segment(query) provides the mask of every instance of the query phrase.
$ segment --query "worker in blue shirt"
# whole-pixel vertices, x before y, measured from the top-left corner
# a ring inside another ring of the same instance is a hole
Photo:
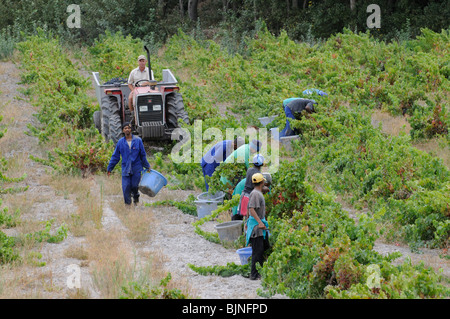
[[[243,144],[243,140],[239,138],[235,138],[234,140],[226,140],[219,142],[212,147],[203,157],[201,163],[203,173],[205,180],[206,191],[208,191],[209,187],[206,176],[211,177],[216,169],[233,151],[237,149],[239,143]]]
[[[122,156],[122,187],[125,205],[131,205],[131,197],[133,197],[133,201],[136,206],[139,201],[139,193],[138,188],[141,177],[141,173],[144,168],[148,170],[150,169],[150,165],[146,157],[146,153],[141,138],[134,136],[131,132],[131,126],[129,122],[127,122],[122,125],[122,130],[125,136],[118,141],[107,168],[108,177]]]
[[[286,118],[286,125],[284,129],[280,132],[279,137],[298,135],[299,131],[296,129],[292,129],[290,126],[289,118],[292,119],[297,119],[297,120],[301,119],[302,113],[304,111],[311,113],[315,112],[314,105],[318,105],[316,101],[311,99],[297,98],[290,98],[283,101],[283,108],[285,112]]]

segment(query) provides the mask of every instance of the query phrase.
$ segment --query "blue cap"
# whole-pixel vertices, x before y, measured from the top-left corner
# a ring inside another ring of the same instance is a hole
[[[264,159],[263,155],[259,154],[256,154],[253,158],[253,164],[256,166],[262,166],[264,163]]]

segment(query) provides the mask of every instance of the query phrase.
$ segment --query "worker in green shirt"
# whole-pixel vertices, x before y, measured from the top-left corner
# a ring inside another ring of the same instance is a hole
[[[261,142],[255,139],[253,139],[249,144],[245,144],[241,146],[229,155],[223,163],[227,164],[228,163],[244,163],[247,171],[249,167],[249,160],[250,156],[257,152],[259,152],[261,148]],[[221,175],[220,181],[224,184],[232,187],[234,186],[231,181],[230,181],[225,177]]]
[[[237,194],[241,195],[245,187],[246,179],[247,178],[244,178],[237,184],[233,192],[233,196]],[[232,207],[232,215],[231,219],[234,220],[242,220],[243,218],[243,216],[239,214],[238,215],[238,210],[239,204],[236,206]]]

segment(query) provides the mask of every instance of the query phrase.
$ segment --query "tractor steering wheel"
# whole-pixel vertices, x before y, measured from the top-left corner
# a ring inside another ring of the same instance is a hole
[[[135,84],[136,87],[140,87],[142,86],[138,83],[143,82],[149,82],[149,80],[145,79],[140,79],[142,80],[138,80]]]

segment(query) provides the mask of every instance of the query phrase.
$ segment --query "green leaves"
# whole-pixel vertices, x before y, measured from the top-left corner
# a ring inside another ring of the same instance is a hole
[[[93,45],[87,48],[90,54],[88,62],[91,69],[100,72],[102,80],[106,82],[110,79],[120,77],[128,79],[131,70],[137,67],[137,60],[138,56],[145,53],[143,46],[145,45],[140,39],[134,39],[131,35],[125,36],[120,32],[112,33],[106,30],[105,34],[101,34],[98,39],[96,39]],[[157,57],[151,56],[152,67],[155,77],[161,72],[159,68],[156,71],[156,65],[153,60]]]
[[[22,82],[29,84],[29,94],[32,103],[38,110],[36,116],[41,124],[30,128],[30,133],[38,137],[40,141],[44,143],[66,141],[62,146],[54,149],[54,154],[50,152],[48,160],[32,157],[32,159],[52,167],[62,172],[75,172],[83,175],[105,169],[113,150],[111,143],[106,143],[98,132],[93,126],[92,119],[97,105],[91,101],[87,93],[91,86],[90,81],[82,76],[69,58],[69,53],[64,51],[58,39],[39,29],[36,35],[30,36],[24,41],[16,45],[21,54],[22,70],[21,74]]]
[[[249,277],[250,273],[250,263],[243,265],[238,265],[234,263],[228,263],[224,266],[219,265],[209,266],[196,266],[192,264],[187,264],[187,266],[196,272],[202,275],[215,275],[225,277],[229,277],[235,275],[241,275],[245,277]]]
[[[121,286],[121,293],[119,297],[121,299],[185,299],[190,297],[182,293],[179,289],[175,288],[169,289],[167,286],[173,277],[168,272],[167,276],[160,281],[159,286],[146,283],[142,283],[134,281],[130,282],[125,285]]]
[[[357,222],[348,215],[330,194],[315,192],[307,181],[306,169],[309,159],[305,156],[281,167],[279,172],[273,176],[275,182],[266,201],[267,211],[271,234],[270,240],[272,245],[271,253],[260,272],[262,276],[262,285],[268,294],[281,293],[293,298],[408,298],[412,296],[423,298],[442,298],[449,294],[448,289],[441,285],[441,277],[422,267],[411,268],[407,263],[397,267],[390,264],[392,260],[398,258],[399,254],[383,256],[373,250],[374,244],[379,235],[378,231],[380,214],[373,217],[362,213]],[[432,191],[415,193],[407,200],[390,198],[389,203],[395,203],[398,211],[393,213],[394,204],[386,206],[386,202],[381,200],[376,204],[387,211],[382,218],[391,221],[395,220],[405,227],[408,238],[415,240],[425,240],[423,236],[429,236],[428,240],[445,245],[449,233],[448,206],[444,198],[448,199],[448,190],[439,189]],[[382,285],[373,290],[366,274],[373,267],[381,269],[377,278]],[[414,287],[418,283],[414,280],[400,279],[413,273],[420,278],[423,289]],[[340,147],[344,147],[350,141],[344,141]],[[357,141],[361,141],[360,134]]]
[[[434,233],[436,229],[430,221],[434,218],[430,216],[425,217],[417,213],[417,207],[433,207],[446,204],[445,200],[440,200],[441,196],[446,197],[448,192],[446,186],[450,177],[450,172],[440,160],[411,146],[409,136],[386,136],[369,124],[365,118],[355,112],[342,112],[342,117],[338,115],[327,123],[327,128],[335,136],[325,139],[328,143],[317,143],[317,137],[308,137],[305,142],[314,145],[317,155],[312,158],[312,165],[325,175],[318,175],[316,179],[321,180],[338,193],[349,196],[352,202],[367,204],[375,211],[388,207],[388,213],[382,218],[386,222],[394,221],[398,224],[400,232],[405,232],[405,239],[409,242],[423,245],[427,243],[434,247],[445,247],[448,236],[441,228],[440,239],[436,238]],[[448,220],[444,213],[438,220]],[[320,124],[323,118],[316,117]],[[343,129],[344,122],[348,129]],[[428,200],[424,203],[424,196]],[[434,213],[432,208],[430,214]]]
[[[414,195],[422,190],[439,192],[450,176],[447,168],[437,159],[418,151],[411,146],[411,138],[441,134],[436,130],[425,133],[434,118],[442,132],[447,123],[445,106],[436,115],[429,112],[430,106],[438,105],[440,91],[449,85],[440,65],[432,60],[441,59],[442,52],[430,50],[418,56],[403,45],[377,41],[368,34],[355,34],[348,30],[330,38],[324,43],[313,48],[292,42],[283,34],[277,37],[261,29],[254,38],[247,38],[244,53],[232,55],[225,51],[218,51],[216,45],[206,41],[201,42],[181,33],[170,40],[166,57],[183,70],[195,70],[197,77],[185,80],[190,89],[185,96],[202,119],[214,114],[205,112],[212,96],[217,96],[237,114],[243,114],[241,125],[248,123],[259,125],[256,117],[280,114],[277,123],[283,128],[285,120],[280,104],[285,98],[299,96],[304,89],[315,86],[329,93],[328,97],[314,97],[319,103],[318,112],[299,121],[291,121],[292,126],[301,129],[302,135],[300,146],[308,150],[309,155],[290,163],[282,162],[277,173],[273,175],[274,184],[270,194],[266,195],[266,204],[272,236],[273,249],[261,272],[263,276],[262,285],[271,293],[283,293],[293,298],[325,297],[329,291],[328,296],[339,297],[339,293],[348,290],[351,297],[372,296],[376,298],[394,296],[393,292],[373,291],[365,285],[365,270],[371,264],[383,265],[388,259],[371,250],[378,235],[378,223],[393,223],[404,239],[414,242],[445,245],[448,217],[437,219],[433,210],[421,217],[413,208],[409,216],[404,203],[417,208],[424,204]],[[386,136],[381,130],[372,127],[369,115],[374,108],[386,110],[394,115],[405,113],[411,115],[412,135]],[[343,195],[359,206],[368,205],[375,212],[384,208],[387,213],[359,218],[358,224],[336,203],[331,195],[315,192],[307,180],[319,183],[330,191]],[[242,172],[242,167],[221,165],[215,173],[232,177]],[[431,32],[418,42],[430,41],[446,51],[446,42],[439,37],[429,40]],[[430,71],[418,76],[417,66],[424,66],[430,61]],[[389,273],[398,271],[387,267],[382,280],[390,281]],[[214,188],[220,186],[214,176],[210,184]],[[210,125],[218,122],[212,115]],[[408,282],[402,289],[411,290]],[[437,283],[438,279],[430,278],[430,282]],[[333,288],[340,292],[333,295]]]
[[[19,258],[21,257],[12,249],[15,245],[15,238],[7,236],[4,232],[0,231],[0,265],[6,263],[10,262]]]

